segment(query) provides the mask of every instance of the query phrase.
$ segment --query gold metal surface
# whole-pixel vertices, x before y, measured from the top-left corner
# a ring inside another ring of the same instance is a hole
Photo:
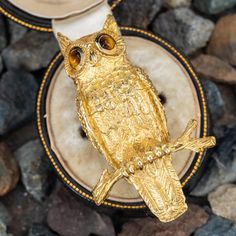
[[[117,25],[112,16],[108,16],[103,28],[101,31],[84,37],[75,41],[72,41],[59,33],[58,37],[65,60],[65,69],[69,77],[73,78],[77,92],[77,107],[79,117],[82,127],[93,144],[105,157],[115,172],[104,171],[93,192],[94,199],[99,206],[107,196],[112,186],[121,178],[125,178],[133,184],[149,208],[161,221],[166,222],[173,220],[186,211],[187,207],[181,184],[173,167],[171,154],[182,149],[188,149],[198,152],[215,145],[215,137],[206,137],[197,139],[191,138],[191,134],[198,124],[195,120],[191,120],[183,133],[176,141],[172,142],[167,129],[165,114],[154,87],[143,70],[132,65],[127,57],[124,43]],[[110,49],[104,49],[98,45],[96,39],[103,34],[110,35],[115,41],[115,46]],[[70,59],[71,52],[76,48],[80,48],[81,54],[81,60],[79,65],[75,67],[71,66]]]
[[[69,186],[77,193],[83,197],[91,201],[94,201],[93,197],[80,188],[78,184],[72,182],[70,177],[66,176],[65,173],[61,167],[57,162],[55,157],[52,155],[50,146],[45,139],[47,139],[42,126],[42,119],[45,119],[44,114],[41,114],[43,99],[44,99],[43,92],[47,89],[46,82],[51,79],[50,74],[53,71],[56,64],[61,56],[60,52],[53,60],[48,67],[45,74],[40,87],[37,99],[37,126],[40,137],[42,143],[46,153],[51,163],[62,180]],[[140,29],[129,27],[121,27],[121,29],[127,31],[131,33],[138,33],[146,36],[157,41],[157,42],[162,44],[172,53],[178,56],[180,62],[188,68],[189,72],[188,72],[192,77],[193,81],[196,83],[196,87],[199,91],[199,101],[203,109],[202,114],[203,121],[202,125],[203,137],[207,136],[208,123],[208,119],[206,102],[204,93],[202,87],[198,78],[192,67],[188,62],[183,55],[167,42],[158,36],[146,31]],[[108,200],[103,200],[102,205],[114,208],[134,210],[143,209],[147,207],[144,203],[140,204],[140,203],[130,205],[128,204],[123,204],[115,202],[111,202]],[[199,168],[203,160],[204,152],[202,151],[196,155],[196,161],[190,172],[183,180],[182,185],[182,189],[189,182]]]

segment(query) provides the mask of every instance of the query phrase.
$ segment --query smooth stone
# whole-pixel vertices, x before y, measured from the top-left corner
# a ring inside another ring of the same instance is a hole
[[[28,236],[55,236],[57,235],[53,233],[46,225],[40,224],[33,224],[29,231]]]
[[[233,86],[232,85],[222,84],[218,84],[217,86],[220,92],[222,98],[224,102],[224,114],[220,120],[216,123],[214,123],[214,132],[216,132],[217,127],[215,128],[216,124],[217,125],[223,126],[236,125],[236,105],[235,107],[236,99],[236,95],[234,92]]]
[[[3,69],[3,63],[1,55],[0,56],[0,75],[2,73]]]
[[[201,54],[196,58],[192,60],[192,63],[194,67],[198,74],[204,78],[209,79],[213,81],[221,83],[236,84],[236,70],[229,64],[218,58],[214,56]]]
[[[199,49],[205,47],[212,33],[214,28],[214,24],[213,22],[198,15],[194,13],[191,9],[187,8],[176,8],[176,9],[168,11],[159,15],[154,21],[152,25],[153,31],[159,34],[170,41],[185,54],[188,55],[193,53]]]
[[[9,236],[11,235],[7,234],[7,228],[5,224],[0,220],[0,236]]]
[[[215,83],[208,80],[204,80],[202,79],[201,81],[204,93],[206,97],[207,104],[209,113],[210,113],[210,118],[213,120],[211,121],[216,121],[223,117],[225,108],[225,105],[220,92],[216,84]]]
[[[206,213],[204,209],[196,205],[190,204],[188,210],[185,214],[173,221],[169,223],[162,223],[154,218],[147,217],[145,218],[135,219],[128,222],[123,225],[122,230],[119,236],[147,236],[151,235],[172,236],[170,235],[181,236],[190,235],[199,227],[203,225],[207,222],[208,218],[208,214]]]
[[[0,13],[0,52],[6,47],[7,43],[7,35],[6,28],[5,19]]]
[[[0,82],[0,114],[1,112],[0,121],[0,135],[6,134],[7,132],[11,131],[20,125],[32,116],[35,110],[35,104],[37,93],[38,85],[33,76],[25,71],[8,71],[2,75]]]
[[[236,32],[236,14],[231,14],[223,17],[219,19],[217,23],[208,46],[207,51],[210,54],[216,56],[229,63],[235,66],[236,64],[236,36],[235,38]]]
[[[20,167],[22,176],[22,181],[28,193],[30,193],[36,200],[41,201],[46,197],[49,190],[52,184],[53,179],[51,173],[49,166],[49,164],[46,160],[45,153],[40,141],[38,140],[33,140],[28,142],[14,152],[15,155]]]
[[[189,7],[191,4],[191,0],[163,0],[163,5],[168,8],[172,8],[183,7]]]
[[[205,196],[216,188],[220,185],[236,181],[236,151],[235,153],[236,145],[236,126],[232,127],[224,127],[224,136],[217,139],[217,147],[211,155],[209,159],[209,164],[207,169],[200,180],[197,185],[191,193],[191,195],[198,196]]]
[[[196,230],[196,232],[192,235],[195,236],[235,236],[236,234],[236,225],[232,222],[224,218],[217,216],[212,215],[207,223],[202,227]]]
[[[152,21],[161,8],[161,0],[144,0],[146,1],[138,0],[133,0],[131,1],[124,1],[118,5],[115,9],[113,13],[115,17],[120,25],[136,27],[140,28],[147,29],[148,26]]]
[[[48,205],[50,204],[49,198],[44,202],[39,202],[33,199],[33,197],[27,192],[22,184],[18,184],[16,188],[6,196],[4,196],[1,200],[8,210],[12,217],[12,221],[8,225],[8,230],[12,235],[17,236],[26,236],[34,223],[43,224],[46,220],[47,213],[48,209]]]
[[[13,155],[8,147],[5,143],[1,142],[0,145],[0,196],[3,196],[10,192],[13,188],[14,189],[19,179],[19,172],[17,163]]]
[[[236,224],[236,185],[230,184],[226,184],[221,186],[220,186],[208,195],[208,199],[210,203],[213,213],[219,216],[221,216],[228,219],[232,221]]]
[[[10,37],[10,43],[12,44],[16,42],[20,39],[27,33],[28,29],[25,27],[20,25],[20,24],[13,22],[15,21],[9,20],[8,21],[8,25]]]
[[[50,228],[57,233],[62,236],[83,236],[94,235],[111,236],[115,235],[113,225],[111,219],[107,216],[97,213],[95,210],[88,207],[82,202],[77,199],[73,194],[63,186],[54,193],[52,205],[50,206],[47,219],[47,222]]]
[[[47,67],[49,63],[55,54],[55,53],[59,51],[59,47],[57,42],[53,34],[48,33],[44,33],[36,31],[31,31],[26,33],[22,38],[13,44],[4,49],[2,53],[2,56],[6,66],[9,69],[21,68],[29,71],[33,71],[41,69]]]
[[[0,221],[2,221],[5,225],[9,225],[12,219],[12,218],[6,207],[5,207],[3,203],[0,202]]]
[[[24,126],[11,133],[5,137],[5,141],[12,151],[14,151],[22,146],[29,141],[37,139],[39,136],[37,128],[36,120],[35,120],[30,123],[28,123]]]
[[[194,0],[193,4],[196,9],[204,13],[209,14],[217,14],[222,12],[226,10],[231,8],[236,5],[236,0]]]

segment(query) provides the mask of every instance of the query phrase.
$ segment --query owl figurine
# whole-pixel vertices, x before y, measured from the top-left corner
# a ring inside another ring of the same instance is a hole
[[[172,221],[185,212],[187,208],[180,181],[172,164],[172,153],[185,148],[198,152],[215,145],[215,137],[206,137],[198,139],[191,138],[191,134],[197,125],[196,120],[191,120],[182,135],[175,141],[171,142],[163,106],[158,97],[157,93],[148,76],[142,69],[132,64],[127,57],[125,44],[117,24],[112,15],[108,15],[103,27],[100,31],[73,41],[58,32],[58,39],[64,58],[65,69],[69,77],[73,79],[76,88],[77,96],[76,100],[79,119],[83,129],[96,149],[100,151],[115,171],[111,172],[105,169],[93,192],[94,201],[99,205],[104,201],[113,185],[121,178],[126,178],[136,189],[153,214],[163,222]]]

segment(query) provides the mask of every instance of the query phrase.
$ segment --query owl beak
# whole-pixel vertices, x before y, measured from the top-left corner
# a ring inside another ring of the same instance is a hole
[[[97,62],[97,56],[93,50],[90,50],[90,60],[92,64],[96,64]]]

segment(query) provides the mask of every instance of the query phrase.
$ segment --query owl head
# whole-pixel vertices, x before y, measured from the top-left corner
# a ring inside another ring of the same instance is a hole
[[[65,36],[60,33],[57,34],[62,53],[64,56],[65,70],[69,77],[73,79],[79,78],[82,73],[89,70],[93,69],[100,70],[108,65],[107,60],[111,61],[115,61],[125,54],[125,45],[123,40],[118,26],[115,20],[112,15],[108,15],[102,29],[98,32],[83,37],[74,41]]]

